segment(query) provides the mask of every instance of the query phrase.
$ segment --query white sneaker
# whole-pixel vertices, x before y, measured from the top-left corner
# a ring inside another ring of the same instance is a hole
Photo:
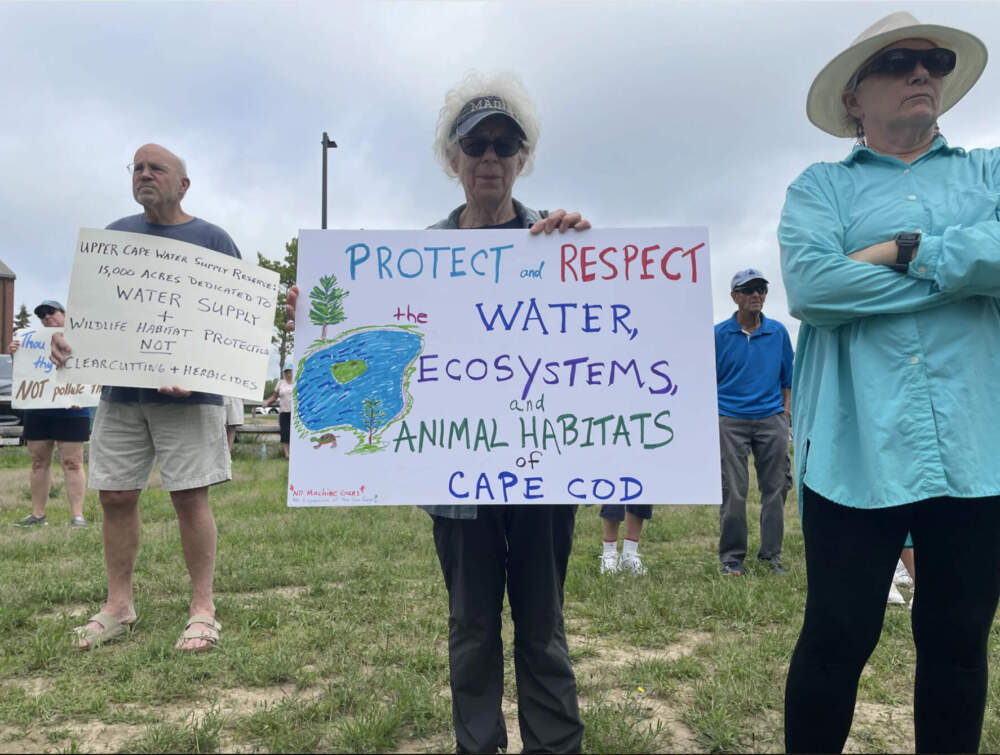
[[[896,567],[893,580],[894,585],[912,587],[913,581],[901,560],[899,560]]]
[[[600,574],[611,574],[619,571],[620,565],[620,555],[616,552],[602,554],[600,561]]]
[[[906,601],[898,589],[895,584],[891,584],[887,598],[887,604],[892,605],[905,605]]]
[[[647,569],[642,565],[641,558],[638,552],[622,557],[620,564],[620,570],[632,573],[636,575],[643,576],[647,574]]]

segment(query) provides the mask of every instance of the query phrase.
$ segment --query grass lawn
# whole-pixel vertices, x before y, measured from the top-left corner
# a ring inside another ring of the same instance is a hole
[[[142,498],[143,531],[136,580],[137,630],[126,640],[85,654],[72,649],[68,631],[99,609],[106,590],[96,492],[88,491],[85,530],[71,530],[59,467],[55,466],[48,527],[24,530],[7,525],[30,511],[27,450],[0,447],[0,752],[453,752],[446,644],[447,598],[435,555],[428,515],[414,508],[288,510],[285,506],[286,465],[272,441],[263,462],[258,441],[236,444],[233,481],[211,489],[220,534],[215,588],[223,643],[211,654],[184,657],[171,649],[186,619],[189,586],[169,497],[154,483]],[[644,532],[641,548],[649,576],[599,576],[600,522],[596,508],[580,508],[566,586],[566,619],[586,729],[586,752],[777,752],[782,749],[781,714],[785,672],[801,621],[805,588],[802,546],[794,499],[789,496],[784,559],[792,574],[779,578],[750,562],[747,578],[722,578],[716,558],[717,508],[660,507]],[[879,646],[863,676],[849,751],[913,751],[911,710],[914,655],[907,609],[890,608]],[[506,629],[509,750],[519,752],[509,616]],[[1000,751],[997,672],[993,675],[982,750]]]

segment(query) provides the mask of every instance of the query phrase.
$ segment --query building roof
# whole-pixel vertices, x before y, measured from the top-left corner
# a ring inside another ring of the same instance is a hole
[[[0,260],[0,278],[8,278],[13,279],[17,276]]]

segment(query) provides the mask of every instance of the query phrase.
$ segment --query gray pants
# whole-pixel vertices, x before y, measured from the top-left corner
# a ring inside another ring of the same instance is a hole
[[[766,559],[780,557],[783,539],[783,510],[787,493],[791,486],[790,461],[788,453],[789,427],[787,415],[783,412],[763,419],[742,419],[719,415],[722,486],[722,504],[720,510],[720,532],[719,555],[721,563],[743,564],[747,550],[747,525],[746,504],[749,484],[748,455],[753,453],[761,499],[760,531],[761,543],[757,558]]]

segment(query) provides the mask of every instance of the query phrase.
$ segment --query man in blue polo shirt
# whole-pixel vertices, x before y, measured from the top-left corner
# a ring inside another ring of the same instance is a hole
[[[753,452],[762,505],[760,522],[761,540],[758,558],[777,574],[788,573],[781,561],[784,504],[790,483],[788,451],[793,354],[788,332],[780,322],[765,317],[762,312],[769,284],[760,271],[751,268],[736,272],[731,283],[731,295],[738,308],[733,316],[715,326],[715,332],[722,476],[719,555],[723,574],[742,576],[747,548],[746,500],[749,486],[748,455]]]

